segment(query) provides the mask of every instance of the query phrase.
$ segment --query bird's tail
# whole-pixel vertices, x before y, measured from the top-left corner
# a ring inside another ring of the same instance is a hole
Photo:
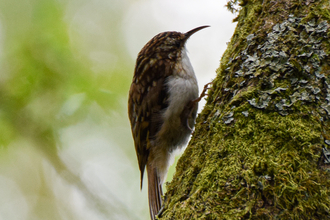
[[[162,189],[161,181],[159,176],[158,176],[156,168],[154,168],[149,164],[147,164],[148,185],[148,195],[149,205],[150,215],[152,220],[155,220],[156,216],[161,208],[162,204],[162,198],[161,198],[163,194]]]

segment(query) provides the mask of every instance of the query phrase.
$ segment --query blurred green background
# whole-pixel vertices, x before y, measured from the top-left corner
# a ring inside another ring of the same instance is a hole
[[[197,76],[200,80],[200,88],[213,77],[221,55],[235,27],[231,22],[233,16],[224,9],[225,1],[170,1],[166,3],[154,0],[0,0],[0,220],[73,219],[85,220],[116,219],[148,219],[147,190],[139,191],[139,173],[127,113],[127,96],[133,73],[135,58],[138,52],[150,38],[161,31],[170,30],[187,31],[200,25],[210,24],[215,29],[195,37],[195,42],[187,46],[195,57],[191,59],[196,71],[203,74]],[[169,180],[174,171],[172,166]],[[206,40],[206,36],[214,36]]]

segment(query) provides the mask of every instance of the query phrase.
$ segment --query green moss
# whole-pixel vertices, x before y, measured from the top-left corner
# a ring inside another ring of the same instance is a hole
[[[174,182],[181,185],[167,188],[169,194],[179,189],[190,189],[179,196],[172,195],[169,207],[191,207],[187,209],[183,209],[181,215],[174,217],[176,219],[203,218],[199,213],[207,213],[206,209],[212,207],[208,213],[216,213],[217,218],[232,219],[239,216],[252,215],[257,218],[266,214],[269,218],[273,216],[271,211],[266,212],[262,207],[271,206],[275,209],[283,210],[277,217],[288,219],[299,217],[307,217],[306,213],[297,208],[297,203],[309,212],[325,213],[330,204],[328,198],[329,194],[325,186],[329,185],[329,179],[323,178],[323,174],[317,167],[317,152],[321,150],[320,139],[320,127],[311,122],[318,122],[311,117],[302,119],[298,113],[287,117],[279,117],[277,113],[264,114],[261,110],[251,110],[248,117],[237,115],[235,123],[231,126],[227,126],[222,123],[218,124],[217,129],[210,143],[205,143],[195,139],[181,159],[179,164],[186,164],[185,168],[178,165],[177,169],[185,171],[186,175],[193,174],[193,178],[186,179],[184,175],[176,175]],[[323,206],[317,210],[312,207],[304,207],[304,204],[317,204]],[[323,191],[324,195],[312,196],[317,192]],[[171,219],[171,208],[167,214]],[[198,160],[190,160],[197,156]],[[205,162],[204,158],[209,158]]]
[[[210,92],[206,108],[199,116],[193,137],[183,156],[179,160],[176,173],[167,190],[165,208],[162,219],[327,219],[330,214],[330,176],[327,172],[327,166],[321,156],[325,141],[330,139],[330,115],[327,111],[330,107],[330,75],[327,55],[330,47],[327,38],[329,26],[326,15],[330,6],[326,0],[302,5],[300,1],[279,0],[275,1],[246,1],[239,14],[237,27],[232,39],[217,71],[218,75],[214,82],[214,89]]]

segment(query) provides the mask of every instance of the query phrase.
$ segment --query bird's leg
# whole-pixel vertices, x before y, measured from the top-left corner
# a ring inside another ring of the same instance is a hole
[[[205,84],[202,92],[198,98],[194,100],[191,101],[195,103],[200,101],[203,97],[207,95],[206,92],[206,91],[211,88],[207,87],[211,84],[213,83],[212,82]]]
[[[181,114],[181,121],[185,123],[184,125],[192,132],[194,130],[190,127],[189,122],[189,117],[192,113],[193,111],[196,107],[196,103],[198,103],[206,94],[207,96],[206,92],[209,88],[208,86],[213,83],[211,82],[205,85],[203,90],[199,97],[196,99],[189,101],[187,105],[185,107],[182,113]]]

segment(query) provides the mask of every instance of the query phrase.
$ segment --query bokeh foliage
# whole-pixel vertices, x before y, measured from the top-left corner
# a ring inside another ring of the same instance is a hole
[[[104,18],[108,24],[103,34],[108,37],[107,44],[102,52],[112,59],[101,61],[102,67],[97,67],[98,60],[92,59],[93,50],[99,50],[100,46],[93,48],[86,46],[87,37],[83,36],[83,32],[78,32],[83,28],[73,22],[76,17],[75,9],[92,2],[45,0],[13,0],[9,1],[0,1],[0,131],[0,184],[2,188],[6,187],[5,183],[13,183],[23,196],[19,201],[23,200],[26,219],[81,219],[83,214],[71,209],[65,202],[65,195],[59,196],[54,187],[60,187],[55,185],[54,180],[59,181],[58,177],[81,191],[87,200],[94,204],[95,209],[108,219],[111,214],[111,210],[105,210],[107,205],[103,203],[84,183],[76,172],[70,168],[62,161],[63,150],[67,145],[61,137],[66,129],[88,121],[102,124],[107,128],[111,127],[115,130],[117,124],[126,118],[126,97],[130,81],[133,62],[128,57],[123,43],[121,31],[119,30],[122,12],[129,2],[120,3],[113,1],[112,7],[107,7],[110,18]],[[0,216],[9,219],[22,219],[18,213],[2,213],[0,209]],[[13,195],[8,193],[8,197],[2,197],[0,204],[10,202]],[[117,207],[117,212],[126,212],[124,210]],[[129,140],[117,140],[122,143]],[[110,202],[115,204],[115,199]],[[82,217],[92,219],[87,216]]]

